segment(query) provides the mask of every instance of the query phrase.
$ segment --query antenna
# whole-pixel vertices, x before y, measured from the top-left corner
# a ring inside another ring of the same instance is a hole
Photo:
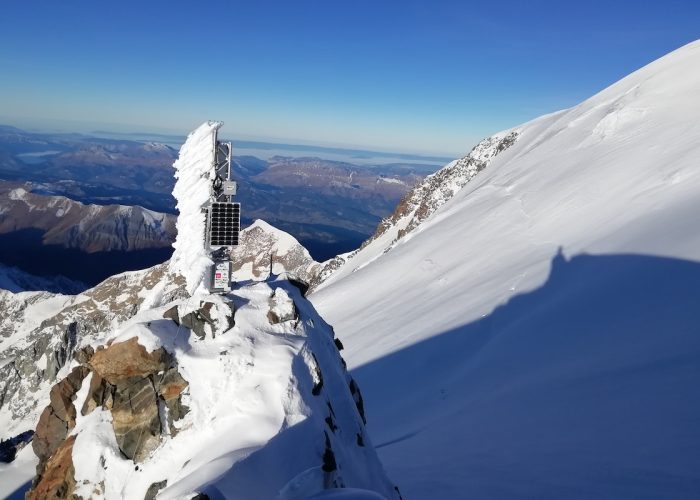
[[[225,293],[231,291],[231,282],[232,262],[230,257],[231,249],[239,244],[241,206],[239,202],[234,202],[233,199],[237,192],[237,183],[231,179],[232,142],[220,142],[217,137],[218,129],[214,135],[214,157],[212,182],[210,200],[206,207],[206,245],[214,262],[211,271],[208,286],[209,291],[213,293]]]

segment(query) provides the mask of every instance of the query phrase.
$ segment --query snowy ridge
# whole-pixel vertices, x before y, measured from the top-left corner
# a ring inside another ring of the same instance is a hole
[[[172,272],[183,275],[186,279],[188,292],[193,294],[201,284],[207,269],[212,263],[205,246],[206,217],[202,209],[210,199],[214,158],[214,149],[217,130],[222,126],[221,122],[208,121],[189,134],[187,139],[181,148],[179,156],[173,165],[176,170],[175,176],[177,180],[173,191],[179,213],[176,225],[178,235],[173,245],[175,250],[170,261],[170,268]]]
[[[164,311],[178,305],[182,314],[194,303],[213,301],[226,310],[227,299],[204,294],[141,313],[122,326],[107,338],[113,345],[134,338],[150,352],[162,347],[176,356],[178,369],[188,384],[183,401],[189,411],[177,424],[178,434],[164,437],[156,449],[134,469],[134,461],[124,459],[113,436],[112,419],[108,411],[98,409],[86,415],[79,415],[71,435],[76,436],[72,454],[78,494],[111,498],[142,498],[153,483],[162,484],[158,498],[183,498],[201,491],[213,498],[279,498],[284,500],[305,499],[330,487],[346,486],[378,492],[386,499],[397,498],[393,485],[388,481],[371,445],[350,389],[352,378],[345,372],[333,340],[333,332],[293,286],[282,282],[259,283],[237,290],[233,299],[236,304],[235,325],[198,338],[191,331],[163,318]],[[281,308],[292,314],[273,324],[264,313],[272,306],[271,297],[288,306]],[[321,467],[329,443],[337,466],[335,471],[324,472]],[[80,403],[85,397],[86,378],[76,399]]]
[[[435,173],[430,175],[405,195],[391,216],[381,221],[373,236],[364,242],[360,249],[345,255],[339,256],[325,263],[314,283],[314,288],[322,288],[326,283],[339,279],[348,272],[353,272],[395,247],[397,243],[413,231],[466,185],[498,155],[513,145],[518,139],[519,131],[515,129],[496,134],[481,141],[465,156],[450,163]]]
[[[297,287],[303,285],[283,280],[243,284],[227,295],[211,295],[199,285],[209,260],[204,244],[203,206],[209,199],[213,139],[220,123],[207,122],[189,136],[177,162],[178,235],[173,261],[148,270],[116,276],[76,297],[0,292],[0,300],[7,302],[2,319],[2,409],[3,432],[12,435],[30,425],[36,429],[31,446],[39,461],[27,499],[62,497],[105,498],[189,498],[201,492],[211,498],[272,498],[302,500],[331,489],[350,488],[362,490],[364,498],[400,499],[399,491],[389,481],[366,432],[363,397],[339,353],[342,344]],[[259,221],[252,228],[263,248],[283,259],[282,264],[306,270],[315,263],[294,238]],[[33,462],[22,449],[16,471],[24,474]],[[11,484],[1,476],[11,470],[0,467],[0,484]]]
[[[694,42],[643,68],[577,106],[517,127],[519,139],[389,252],[368,246],[311,295],[312,302],[346,342],[348,362],[363,388],[373,416],[372,434],[386,468],[410,498],[693,498],[700,487],[698,373],[689,369],[699,361],[700,235],[696,224],[700,206],[700,42]]]

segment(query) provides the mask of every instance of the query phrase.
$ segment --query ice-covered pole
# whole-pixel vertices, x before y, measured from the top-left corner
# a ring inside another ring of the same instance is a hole
[[[206,245],[205,235],[206,227],[205,209],[212,196],[211,188],[215,172],[213,167],[215,160],[215,148],[217,131],[223,124],[222,122],[208,121],[189,134],[179,153],[179,157],[174,163],[176,183],[173,192],[179,213],[176,225],[177,236],[173,246],[175,250],[170,261],[170,270],[184,276],[188,293],[194,294],[202,284],[208,269],[213,263]]]

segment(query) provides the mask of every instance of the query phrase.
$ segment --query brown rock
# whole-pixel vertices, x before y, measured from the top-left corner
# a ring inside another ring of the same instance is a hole
[[[161,372],[168,368],[171,362],[171,356],[162,348],[149,353],[144,346],[139,344],[137,338],[132,338],[126,341],[113,344],[105,349],[97,351],[89,362],[90,367],[101,377],[105,379],[112,385],[116,385],[125,378],[138,377],[142,378],[152,374]]]
[[[96,407],[101,407],[108,410],[111,410],[113,403],[113,397],[115,389],[116,388],[96,373],[92,371],[93,374],[87,396],[81,411],[81,415],[86,415],[93,411]]]
[[[33,449],[40,461],[36,468],[39,473],[44,468],[46,461],[59,447],[75,424],[76,411],[73,402],[83,380],[90,371],[85,367],[81,366],[75,368],[68,376],[53,387],[50,392],[50,404],[45,408],[40,417],[35,436],[32,442]]]
[[[72,498],[75,490],[74,468],[72,460],[72,451],[76,436],[72,436],[64,441],[61,445],[46,463],[42,474],[36,478],[32,488],[26,495],[26,500],[57,499],[65,499]]]
[[[168,410],[167,415],[167,421],[170,434],[173,436],[177,435],[178,429],[174,426],[174,422],[185,416],[189,408],[182,404],[181,399],[181,395],[188,385],[188,383],[179,373],[176,368],[173,367],[165,373],[159,388],[159,394]]]
[[[178,307],[177,305],[166,310],[163,314],[163,318],[167,319],[171,319],[173,321],[179,326],[180,325],[180,321]]]
[[[141,461],[152,451],[156,448],[160,441],[161,427],[157,394],[153,382],[149,376],[135,381],[130,380],[121,383],[116,387],[112,410],[113,424],[116,440],[123,454],[136,462]]]
[[[94,350],[91,346],[87,346],[75,352],[73,357],[76,361],[82,365],[87,364],[94,354]]]
[[[166,402],[173,399],[178,398],[188,385],[188,383],[174,367],[166,372],[162,378],[159,389],[159,393]]]

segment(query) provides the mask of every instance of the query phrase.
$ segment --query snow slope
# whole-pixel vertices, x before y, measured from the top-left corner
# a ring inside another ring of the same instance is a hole
[[[694,498],[700,490],[700,292],[700,107],[700,42],[694,42],[643,68],[573,108],[542,117],[517,128],[519,138],[433,214],[395,244],[373,242],[354,255],[310,297],[322,315],[333,324],[347,348],[346,358],[365,392],[372,435],[388,472],[410,498]]]

